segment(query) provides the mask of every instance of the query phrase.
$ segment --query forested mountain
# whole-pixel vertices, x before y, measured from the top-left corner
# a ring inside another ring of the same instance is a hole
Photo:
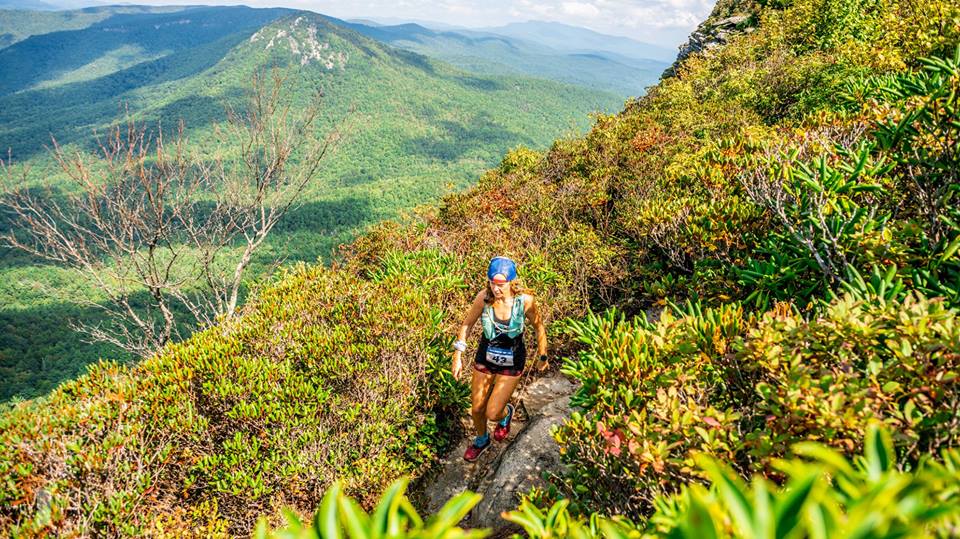
[[[434,30],[417,24],[379,25],[337,21],[363,34],[398,47],[439,59],[471,72],[492,74],[531,75],[610,92],[625,97],[641,96],[647,87],[654,84],[672,59],[673,53],[660,48],[562,25],[528,23],[484,31],[460,29]],[[543,39],[559,27],[568,34],[579,35],[581,31],[593,39],[570,39],[560,43]]]
[[[218,61],[228,49],[242,37],[290,11],[281,9],[260,10],[243,7],[225,8],[195,8],[170,12],[115,12],[111,9],[110,16],[83,28],[33,35],[0,51],[0,97],[21,92],[21,99],[35,101],[35,109],[23,109],[7,101],[4,107],[3,126],[16,125],[15,119],[24,114],[34,115],[47,109],[56,114],[65,106],[73,107],[85,101],[63,102],[63,98],[56,101],[46,94],[33,94],[25,91],[60,87],[73,83],[90,81],[117,74],[135,65],[163,58],[169,63],[183,63],[184,59],[200,55],[206,58],[195,60],[203,63],[178,76],[188,76]],[[100,86],[96,91],[101,99],[114,98],[133,88],[156,83],[162,69],[155,68],[144,73],[121,73],[126,84],[113,87]],[[228,37],[233,36],[213,52],[204,47]],[[60,88],[62,93],[83,92],[79,87]],[[14,137],[11,144],[19,146]]]
[[[83,29],[117,14],[158,13],[178,11],[186,8],[179,6],[124,6],[92,7],[75,10],[53,11],[41,10],[41,8],[26,6],[6,6],[0,3],[0,49],[31,36],[69,30]]]
[[[346,247],[336,265],[305,264],[283,271],[244,306],[241,318],[204,330],[132,367],[104,361],[45,397],[10,406],[0,417],[0,530],[10,535],[233,537],[484,537],[490,530],[458,530],[458,523],[478,500],[465,493],[427,520],[403,494],[402,476],[422,477],[462,434],[458,419],[469,413],[469,386],[450,374],[451,342],[493,255],[513,256],[548,321],[551,359],[577,384],[571,415],[550,431],[560,465],[506,517],[532,537],[770,538],[953,537],[960,521],[960,138],[960,5],[953,1],[794,0],[785,2],[722,1],[691,41],[691,54],[650,92],[611,115],[599,115],[587,135],[556,140],[546,151],[515,147],[468,188],[409,219],[382,222]]]
[[[163,12],[118,13],[84,28],[34,35],[0,51],[4,95],[0,95],[0,147],[12,149],[14,161],[30,163],[36,183],[56,190],[62,185],[45,149],[52,135],[67,148],[92,148],[93,134],[129,115],[173,128],[181,118],[192,141],[201,149],[216,122],[224,120],[224,105],[234,103],[248,90],[254,69],[280,65],[291,78],[292,99],[303,102],[322,89],[325,129],[346,116],[350,134],[326,162],[320,179],[305,196],[305,206],[282,222],[257,265],[276,257],[311,261],[328,256],[332,249],[368,224],[472,183],[477,173],[518,143],[541,148],[558,136],[584,129],[593,110],[612,110],[623,103],[615,95],[533,78],[473,75],[417,54],[398,50],[310,13],[283,15],[288,11],[209,7]],[[70,271],[5,250],[0,261],[0,399],[41,394],[103,356],[123,358],[113,347],[84,345],[63,321],[72,319],[96,321],[97,310],[77,305],[77,297],[89,294]]]

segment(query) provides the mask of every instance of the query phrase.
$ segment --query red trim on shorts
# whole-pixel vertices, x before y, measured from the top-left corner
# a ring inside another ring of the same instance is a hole
[[[474,363],[474,368],[478,371],[485,374],[497,375],[501,375],[513,377],[519,376],[522,374],[522,370],[513,369],[511,368],[494,371],[484,365],[478,363]]]

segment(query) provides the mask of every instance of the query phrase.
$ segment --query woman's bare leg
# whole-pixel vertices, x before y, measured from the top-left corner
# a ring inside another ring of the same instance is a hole
[[[492,374],[487,374],[474,369],[473,374],[471,388],[471,398],[472,402],[471,413],[477,436],[481,436],[487,432],[487,401],[497,376]]]
[[[521,376],[516,376],[496,375],[492,391],[486,405],[485,411],[486,411],[484,420],[499,421],[506,416],[505,408],[520,380]]]

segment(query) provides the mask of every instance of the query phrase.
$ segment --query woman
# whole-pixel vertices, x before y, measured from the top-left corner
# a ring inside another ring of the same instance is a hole
[[[533,296],[524,293],[518,281],[515,262],[505,257],[495,257],[490,262],[487,273],[488,283],[486,289],[478,293],[465,317],[454,345],[452,372],[458,379],[462,371],[462,356],[466,346],[466,339],[477,320],[481,318],[483,333],[475,358],[472,382],[472,414],[476,437],[463,456],[468,461],[475,461],[492,443],[487,428],[487,421],[496,421],[497,425],[493,435],[493,440],[502,441],[508,435],[515,406],[507,404],[519,381],[526,362],[526,351],[523,339],[525,322],[528,318],[536,330],[538,355],[541,361],[540,370],[546,369],[546,334],[541,314]]]

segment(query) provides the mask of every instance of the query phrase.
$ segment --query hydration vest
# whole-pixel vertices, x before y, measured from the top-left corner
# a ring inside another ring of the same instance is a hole
[[[514,300],[510,319],[506,325],[496,320],[492,305],[485,305],[482,312],[481,320],[484,336],[489,340],[493,340],[499,336],[504,334],[513,339],[523,333],[525,320],[524,303],[525,294],[519,294]]]

